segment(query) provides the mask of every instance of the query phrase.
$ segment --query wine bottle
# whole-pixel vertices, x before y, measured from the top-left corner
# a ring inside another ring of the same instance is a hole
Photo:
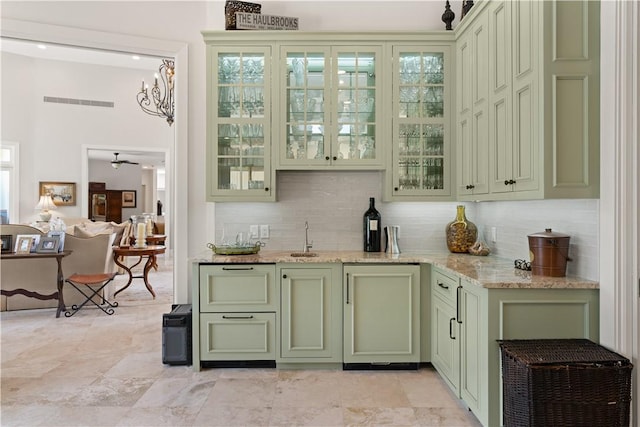
[[[369,200],[370,205],[363,218],[364,248],[364,252],[380,252],[381,248],[381,232],[382,228],[381,221],[381,215],[375,208],[375,200],[372,196]]]

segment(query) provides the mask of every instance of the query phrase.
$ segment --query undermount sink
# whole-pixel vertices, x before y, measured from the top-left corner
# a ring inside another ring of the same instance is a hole
[[[318,255],[318,253],[310,252],[294,252],[290,254],[290,256],[295,257],[317,257]]]

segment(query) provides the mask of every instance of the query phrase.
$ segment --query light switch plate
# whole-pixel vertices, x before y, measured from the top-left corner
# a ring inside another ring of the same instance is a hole
[[[269,225],[260,225],[260,238],[267,239],[265,238],[269,238]]]
[[[257,225],[250,225],[250,232],[251,238],[255,239],[259,238],[259,226]]]

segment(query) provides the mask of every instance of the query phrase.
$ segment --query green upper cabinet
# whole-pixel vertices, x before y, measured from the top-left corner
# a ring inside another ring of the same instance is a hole
[[[207,200],[212,201],[275,200],[274,182],[271,164],[271,49],[267,47],[222,47],[211,45],[207,48],[208,58],[207,159]]]
[[[453,114],[451,96],[452,67],[449,46],[433,44],[394,44],[392,48],[393,66],[392,79],[392,161],[387,171],[387,198],[393,200],[447,200],[451,198],[452,161],[451,156],[451,128],[450,121]]]
[[[475,196],[489,193],[489,118],[488,109],[489,97],[487,81],[489,76],[489,60],[486,54],[489,41],[487,17],[482,15],[474,22],[472,27],[461,36],[456,43],[457,79],[458,83],[457,92],[457,103],[456,128],[458,143],[456,162],[457,179],[457,195],[471,195]]]
[[[383,138],[378,125],[381,121],[382,91],[379,87],[381,46],[333,46],[324,44],[319,46],[281,46],[280,51],[280,64],[279,131],[284,132],[280,136],[278,163],[279,169],[316,168],[383,169],[382,148],[380,142]]]
[[[467,131],[461,127],[462,123],[471,122],[472,118],[459,109],[457,117],[458,168],[471,168],[471,172],[458,171],[458,196],[459,200],[516,200],[550,198],[594,198],[599,196],[599,2],[582,0],[533,2],[488,1],[478,3],[456,31],[458,50],[466,43],[472,48],[469,57],[488,58],[488,75],[474,82],[479,86],[488,88],[488,147],[489,161],[488,192],[467,187],[465,174],[473,174],[471,165],[463,160],[467,151],[474,150],[472,142],[475,133],[485,135],[485,127],[478,124]],[[463,65],[459,63],[457,83],[458,99],[473,95],[473,81],[470,89]],[[485,25],[489,43],[469,43]],[[484,108],[480,104],[472,104],[470,109],[477,107]]]

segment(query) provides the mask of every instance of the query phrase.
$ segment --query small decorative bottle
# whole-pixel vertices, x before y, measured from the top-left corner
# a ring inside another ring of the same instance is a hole
[[[364,252],[381,252],[381,232],[382,228],[381,223],[381,215],[375,208],[375,200],[372,196],[369,200],[370,204],[369,208],[365,213],[363,219],[363,228]]]
[[[477,228],[475,224],[467,219],[465,215],[465,207],[462,205],[458,205],[456,218],[446,226],[446,238],[448,249],[454,253],[467,253],[469,249],[476,242],[477,236]]]

